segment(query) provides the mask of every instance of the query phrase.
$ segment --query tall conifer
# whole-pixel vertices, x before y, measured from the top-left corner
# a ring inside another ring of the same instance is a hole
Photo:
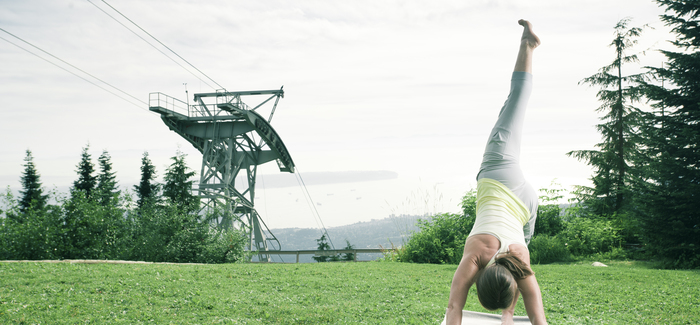
[[[199,206],[199,197],[192,194],[192,188],[193,180],[190,179],[197,174],[187,166],[185,161],[186,155],[178,150],[176,156],[172,157],[173,162],[166,171],[165,178],[165,184],[163,190],[163,196],[168,200],[170,204],[176,206],[184,211],[193,212],[197,210]]]
[[[137,204],[139,208],[143,207],[148,202],[157,203],[160,189],[160,185],[155,182],[156,174],[156,169],[149,157],[148,152],[144,152],[142,158],[140,183],[134,186],[138,199],[137,200]]]
[[[621,211],[629,201],[630,170],[630,162],[638,151],[635,141],[638,125],[639,110],[631,105],[641,98],[632,87],[645,78],[643,74],[623,75],[623,68],[624,64],[639,62],[636,54],[626,54],[637,42],[636,38],[640,36],[642,29],[638,27],[628,27],[630,19],[626,18],[619,21],[615,27],[614,39],[610,45],[615,51],[615,58],[612,63],[601,68],[598,73],[582,80],[581,83],[593,86],[601,86],[597,96],[602,105],[596,110],[605,114],[601,119],[603,123],[596,125],[604,140],[596,145],[599,150],[582,150],[572,151],[567,154],[586,162],[594,168],[593,187],[579,186],[578,192],[583,202],[594,214],[609,217]]]
[[[33,157],[30,150],[26,150],[26,154],[24,168],[20,181],[22,185],[22,189],[19,191],[21,196],[19,201],[20,205],[20,211],[24,214],[30,207],[36,210],[40,210],[43,209],[47,202],[48,196],[43,194],[42,185],[40,181],[40,176],[34,164]]]
[[[120,192],[118,189],[116,178],[116,174],[112,169],[111,157],[105,149],[98,160],[100,170],[97,176],[97,186],[96,186],[99,203],[103,206],[108,206],[114,203],[114,200],[119,196]]]
[[[90,154],[89,153],[89,144],[83,148],[81,156],[81,160],[77,167],[78,178],[73,184],[72,191],[83,191],[86,198],[92,198],[93,191],[96,187],[97,183],[97,177],[93,174],[95,170],[95,167]]]

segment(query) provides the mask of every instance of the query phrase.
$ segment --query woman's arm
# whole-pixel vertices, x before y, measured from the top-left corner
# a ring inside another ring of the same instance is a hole
[[[475,281],[476,275],[478,273],[479,269],[476,258],[472,255],[467,255],[466,251],[453,277],[446,316],[446,325],[461,325],[462,315],[462,311],[466,302],[469,290]]]
[[[475,282],[480,271],[487,263],[488,259],[496,253],[500,244],[497,238],[491,235],[483,234],[479,234],[469,237],[465,242],[463,256],[453,278],[449,299],[446,320],[446,325],[461,324],[462,317],[462,313],[468,294],[469,289]]]
[[[535,275],[532,275],[517,281],[519,289],[523,297],[523,301],[529,318],[533,325],[546,325],[547,323],[543,307],[541,292],[537,281]]]
[[[522,295],[527,314],[530,320],[533,325],[546,325],[547,323],[544,311],[542,298],[540,289],[537,281],[535,275],[531,275],[519,280],[516,280],[519,290]],[[530,255],[527,248],[518,244],[511,244],[508,249],[516,255],[530,267]]]

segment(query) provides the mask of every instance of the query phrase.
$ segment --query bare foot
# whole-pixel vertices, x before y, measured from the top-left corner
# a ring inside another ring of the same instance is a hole
[[[527,47],[531,50],[539,46],[541,42],[538,36],[534,34],[532,29],[532,25],[529,21],[522,19],[518,20],[518,24],[524,27],[523,33],[521,39],[521,45],[525,45]]]

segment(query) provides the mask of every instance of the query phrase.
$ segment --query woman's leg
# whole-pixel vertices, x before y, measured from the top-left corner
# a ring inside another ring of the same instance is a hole
[[[488,178],[496,180],[502,183],[517,195],[525,204],[531,213],[530,221],[524,228],[526,242],[529,242],[533,232],[537,208],[537,194],[531,186],[525,180],[519,164],[521,140],[526,108],[529,97],[532,90],[532,57],[533,51],[540,43],[539,39],[532,31],[532,25],[527,21],[521,19],[518,23],[524,27],[521,39],[519,51],[511,81],[511,86],[509,96],[500,112],[498,119],[488,139],[482,163],[477,179]]]
[[[533,33],[531,23],[528,21],[522,19],[517,22],[524,27],[523,33],[521,37],[521,42],[519,51],[515,66],[514,71],[519,71],[523,72],[532,73],[532,53],[534,49],[540,45],[540,41],[538,37]]]

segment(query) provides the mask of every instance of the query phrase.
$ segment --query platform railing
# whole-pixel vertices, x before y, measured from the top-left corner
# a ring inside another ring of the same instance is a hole
[[[149,93],[149,107],[160,107],[189,117],[189,105],[181,100],[175,98],[159,92]]]

